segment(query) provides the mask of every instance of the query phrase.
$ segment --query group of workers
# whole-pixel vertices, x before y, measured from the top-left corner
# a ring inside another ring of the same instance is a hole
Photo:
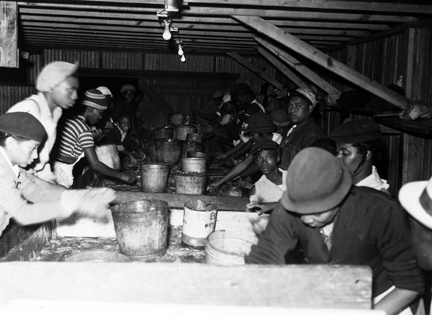
[[[233,147],[217,157],[232,166],[228,174],[212,186],[218,186],[240,176],[259,174],[252,190],[248,210],[260,212],[259,219],[251,224],[259,239],[244,260],[249,264],[285,264],[294,250],[300,247],[304,263],[327,264],[365,265],[372,269],[374,308],[384,310],[389,314],[410,314],[410,307],[423,292],[425,285],[422,268],[432,270],[432,216],[432,182],[411,183],[403,187],[399,196],[402,205],[415,218],[410,226],[409,217],[397,200],[390,196],[387,182],[380,178],[374,163],[382,155],[384,144],[379,126],[372,120],[357,120],[343,124],[326,136],[315,122],[312,113],[317,103],[316,95],[308,89],[291,90],[286,100],[288,110],[275,109],[269,113],[265,106],[259,103],[249,85],[241,82],[226,94],[215,92],[209,108],[194,112],[208,125],[203,132],[233,143]],[[91,169],[131,184],[136,178],[100,161],[95,146],[95,138],[102,136],[92,131],[110,107],[109,115],[104,124],[110,126],[107,145],[123,146],[129,132],[137,132],[136,143],[140,142],[136,118],[135,87],[128,85],[122,88],[124,106],[115,107],[110,100],[111,92],[105,87],[87,90],[80,102],[78,115],[61,118],[62,111],[74,107],[80,80],[75,76],[77,65],[64,62],[53,62],[45,67],[38,76],[36,86],[38,93],[15,105],[0,118],[0,183],[3,192],[0,202],[0,231],[3,231],[12,217],[21,224],[30,224],[65,218],[78,211],[90,216],[104,216],[116,193],[108,188],[74,190],[72,170],[78,160],[85,155]]]

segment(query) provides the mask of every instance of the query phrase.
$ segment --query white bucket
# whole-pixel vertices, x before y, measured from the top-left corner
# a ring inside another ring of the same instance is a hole
[[[216,205],[207,204],[200,200],[194,200],[186,203],[184,207],[183,228],[181,241],[183,245],[198,249],[204,249],[207,236],[214,231],[215,228],[217,212]]]
[[[256,245],[258,242],[258,238],[248,233],[249,234],[234,231],[230,232],[223,230],[218,230],[209,235],[205,246],[206,258],[206,263],[223,266],[233,266],[244,265],[245,263],[244,257],[250,253],[252,245]]]

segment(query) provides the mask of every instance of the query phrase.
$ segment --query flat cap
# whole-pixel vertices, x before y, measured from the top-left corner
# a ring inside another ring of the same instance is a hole
[[[239,83],[230,91],[230,95],[233,96],[237,95],[248,90],[250,90],[250,86],[246,83]]]
[[[247,121],[247,127],[243,128],[243,131],[246,133],[256,132],[257,133],[271,133],[276,129],[276,125],[273,122],[272,118],[267,114],[263,113],[259,112],[261,113],[256,113],[250,116]]]
[[[354,120],[346,123],[340,126],[330,133],[330,138],[334,140],[337,143],[350,143],[361,142],[378,139],[382,138],[382,136],[379,125],[373,121],[368,119],[364,119],[360,120]]]
[[[43,141],[47,135],[45,129],[41,123],[32,115],[28,113],[24,112],[14,112],[10,113],[7,113],[1,116],[0,117],[0,131],[22,137],[27,139],[32,140],[39,142]]]
[[[76,72],[80,63],[77,62],[74,64],[66,62],[56,61],[45,66],[39,74],[37,78],[36,87],[37,90],[43,92],[47,92],[51,91]]]
[[[263,150],[275,150],[279,155],[279,145],[275,142],[271,140],[266,140],[264,141],[256,142],[253,146],[250,152],[251,155],[253,156],[257,153]]]
[[[121,89],[121,92],[122,94],[127,91],[130,90],[134,92],[136,91],[136,89],[134,85],[130,84],[125,84],[127,85],[123,85]]]

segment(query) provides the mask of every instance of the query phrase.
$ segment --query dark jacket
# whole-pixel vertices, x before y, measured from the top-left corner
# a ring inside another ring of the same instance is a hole
[[[373,297],[377,296],[394,285],[399,288],[420,292],[424,291],[424,283],[423,274],[417,263],[410,242],[410,236],[408,224],[408,218],[398,203],[388,195],[370,188],[353,186],[347,197],[343,202],[336,217],[331,238],[332,246],[330,252],[325,244],[319,229],[309,227],[302,222],[300,216],[286,210],[279,204],[273,211],[267,228],[260,238],[257,246],[253,246],[250,254],[246,259],[246,263],[265,264],[285,264],[284,255],[295,247],[298,241],[303,250],[306,260],[312,264],[329,264],[362,265],[371,267],[373,274]]]

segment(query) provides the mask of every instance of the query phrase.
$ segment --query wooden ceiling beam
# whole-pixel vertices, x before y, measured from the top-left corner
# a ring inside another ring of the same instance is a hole
[[[22,21],[22,26],[28,29],[32,26],[42,26],[50,28],[55,28],[84,29],[93,31],[96,30],[100,32],[107,30],[122,30],[126,32],[142,32],[142,37],[147,33],[162,34],[163,29],[148,29],[135,27],[109,26],[91,25],[69,24],[27,21]],[[243,33],[235,32],[225,32],[192,30],[186,29],[184,30],[180,30],[180,37],[186,36],[192,34],[205,35],[209,37],[216,36],[220,36],[236,38],[253,38],[254,34],[250,32]],[[352,40],[353,37],[343,36],[299,35],[298,37],[304,40],[333,41],[347,41]]]
[[[265,10],[259,9],[235,8],[230,8],[214,6],[210,7],[189,7],[185,8],[178,13],[178,16],[196,15],[227,16],[239,15],[250,16],[259,16],[265,18],[305,19],[314,19],[338,21],[341,20],[385,23],[406,23],[419,20],[416,17],[403,15],[389,15],[373,14],[351,13],[325,12],[320,12],[291,10],[286,8],[272,9]],[[32,7],[57,8],[61,9],[84,10],[127,12],[154,12],[155,16],[158,10],[154,8],[146,8],[134,6],[129,7],[119,6],[99,6],[70,4],[44,3],[35,2],[30,5]],[[26,3],[20,2],[19,6],[26,6]],[[172,17],[175,19],[175,15]]]
[[[308,80],[328,94],[337,95],[338,99],[341,93],[341,92],[330,84],[291,55],[285,50],[281,49],[272,43],[272,41],[262,38],[255,38],[256,41],[277,57],[281,59],[285,63]],[[263,48],[258,48],[260,54]]]
[[[273,55],[268,52],[262,48],[257,48],[257,51],[267,60],[277,69],[280,71],[295,84],[300,88],[306,89],[311,89],[311,87],[307,84],[297,75],[292,71],[284,64]]]
[[[276,88],[282,91],[284,87],[283,84],[278,81],[277,80],[266,73],[258,67],[236,53],[234,52],[227,52],[227,56],[228,55],[236,61],[261,78],[267,82],[271,84]]]
[[[257,7],[261,6],[266,7],[279,7],[301,9],[339,10],[346,10],[380,12],[389,13],[387,12],[410,14],[432,14],[432,10],[431,6],[419,4],[382,3],[377,2],[345,1],[335,1],[328,0],[322,1],[300,0],[292,1],[294,0],[231,0],[227,1],[219,0],[192,0],[183,2],[182,7],[190,6],[196,4],[203,6],[209,5],[228,6]],[[133,5],[148,5],[163,8],[163,3],[159,0],[147,0],[144,2],[141,0],[110,0],[110,4]],[[83,4],[98,5],[103,2],[108,2],[105,0],[80,0],[78,5]],[[33,1],[19,2],[19,4],[31,4],[44,1]],[[56,0],[60,3],[69,4],[74,1],[66,0]]]
[[[289,49],[294,50],[299,54],[313,61],[328,70],[340,76],[354,84],[385,100],[402,109],[406,108],[410,102],[410,100],[372,80],[366,76],[350,68],[344,64],[334,59],[317,49],[311,46],[298,38],[287,33],[259,17],[238,16],[234,16],[235,19],[255,29],[270,38],[280,43]]]
[[[277,26],[300,27],[318,28],[341,29],[349,30],[352,29],[362,29],[375,31],[391,29],[388,25],[382,24],[355,23],[345,22],[336,23],[332,22],[320,21],[319,22],[306,20],[302,21],[292,20],[276,20],[268,19],[269,22]],[[128,13],[94,12],[80,12],[78,17],[84,17],[88,16],[102,18],[148,21],[153,21],[158,20],[154,14],[134,14]],[[238,22],[229,17],[211,17],[183,16],[178,19],[173,19],[173,23],[194,23],[238,25]],[[19,11],[22,16],[30,14],[47,16],[52,15],[58,16],[62,15],[67,16],[77,16],[76,11],[60,10],[47,10],[40,8],[34,8],[20,7]]]
[[[23,15],[20,18],[21,21],[40,21],[44,22],[48,21],[52,23],[76,23],[88,25],[92,24],[101,25],[106,24],[112,26],[118,25],[125,26],[138,26],[145,28],[158,28],[163,29],[160,23],[156,21],[144,23],[140,21],[126,20],[128,21],[122,20],[95,19],[75,18],[57,17],[45,16]],[[371,32],[354,30],[338,30],[301,28],[281,27],[286,31],[293,34],[305,34],[326,35],[336,35],[357,37],[370,35]],[[180,24],[175,24],[181,31],[185,29],[192,30],[214,30],[234,32],[251,32],[248,28],[241,25],[218,25],[196,24]]]

